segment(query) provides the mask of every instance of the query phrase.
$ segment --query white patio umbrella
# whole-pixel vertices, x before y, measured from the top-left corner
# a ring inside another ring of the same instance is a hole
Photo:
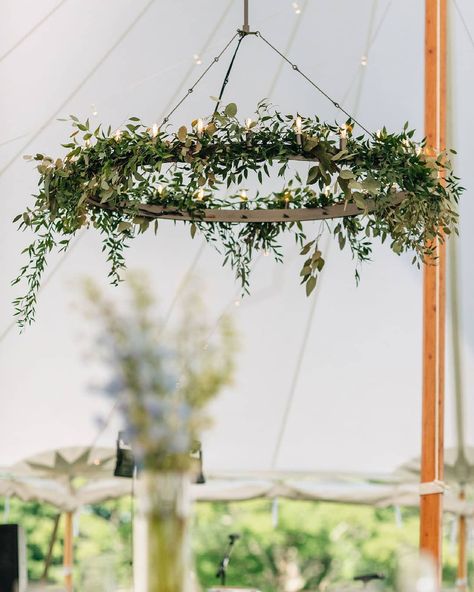
[[[4,470],[0,475],[0,495],[14,495],[25,501],[33,500],[49,502],[65,514],[64,555],[65,583],[67,590],[72,589],[73,539],[72,521],[74,512],[83,505],[97,503],[131,493],[131,484],[129,480],[113,477],[115,458],[115,450],[111,448],[94,448],[90,446],[75,446],[42,452],[19,462]],[[56,522],[50,546],[51,550],[57,531]],[[46,575],[48,565],[44,568]]]

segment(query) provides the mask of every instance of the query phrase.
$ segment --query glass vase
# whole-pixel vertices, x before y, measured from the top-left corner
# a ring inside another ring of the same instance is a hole
[[[191,510],[190,483],[190,474],[182,472],[155,472],[145,471],[138,480],[137,491],[138,511],[136,517],[134,561],[135,592],[191,592],[191,551],[189,526]]]

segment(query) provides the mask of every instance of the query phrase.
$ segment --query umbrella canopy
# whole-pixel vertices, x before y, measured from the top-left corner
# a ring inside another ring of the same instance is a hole
[[[47,502],[64,511],[73,511],[85,504],[99,503],[131,493],[131,480],[113,477],[116,450],[108,448],[98,448],[74,446],[40,453],[15,464],[0,473],[0,495],[14,495],[25,501],[35,500]]]
[[[71,497],[65,487],[55,481],[39,478],[31,478],[18,476],[8,473],[0,473],[0,496],[5,497],[17,497],[23,501],[36,501],[48,503],[60,509],[66,508],[71,501]]]

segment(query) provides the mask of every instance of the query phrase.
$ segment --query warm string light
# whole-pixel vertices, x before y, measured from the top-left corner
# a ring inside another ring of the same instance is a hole
[[[197,133],[198,137],[201,137],[203,134],[204,128],[204,124],[202,119],[200,117],[197,121]]]
[[[248,200],[248,198],[247,193],[245,189],[242,189],[240,192],[240,201],[243,202],[247,202]]]
[[[156,138],[159,132],[159,127],[157,123],[154,123],[150,129],[149,128],[149,133],[152,139]]]
[[[300,116],[295,117],[295,123],[296,137],[297,143],[300,147],[302,144],[302,120]]]
[[[95,104],[92,104],[91,107],[91,111],[93,116],[97,116],[98,114],[97,108],[96,108]]]
[[[202,187],[197,191],[196,196],[197,201],[202,201],[204,198],[204,190]]]
[[[202,64],[202,60],[199,54],[193,54],[193,58],[194,62],[196,65],[200,65]]]
[[[346,149],[347,145],[348,128],[346,124],[344,124],[340,129],[340,150],[342,150]]]
[[[162,196],[164,189],[162,185],[160,183],[157,187],[157,191],[160,196]]]
[[[301,8],[298,2],[294,1],[296,2],[292,2],[292,6],[295,13],[297,15],[301,14]]]
[[[361,60],[360,62],[361,66],[366,67],[368,63],[368,57],[366,55],[362,55],[364,56],[361,56]]]
[[[251,118],[246,118],[245,122],[246,136],[246,142],[248,147],[250,144],[251,136],[252,132],[251,130],[252,124],[253,122]]]
[[[114,133],[114,138],[116,142],[120,141],[122,135],[122,131],[119,129],[117,129]]]

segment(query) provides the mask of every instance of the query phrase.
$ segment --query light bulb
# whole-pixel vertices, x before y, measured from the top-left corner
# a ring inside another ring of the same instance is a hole
[[[204,190],[202,187],[197,191],[196,198],[198,201],[202,201],[204,198]]]
[[[162,195],[164,187],[163,189],[163,187],[160,183],[157,187],[157,191],[160,196]]]
[[[297,15],[301,14],[301,8],[298,2],[293,2],[292,5],[293,8],[296,15],[297,13]]]
[[[151,128],[150,127],[149,133],[152,138],[156,138],[158,134],[159,130],[159,127],[157,123],[154,123]]]
[[[295,120],[296,138],[297,143],[301,148],[302,144],[302,120],[300,116],[297,116]]]
[[[199,54],[194,54],[193,57],[194,62],[196,65],[200,65],[202,64],[202,60]]]
[[[271,254],[270,253],[268,249],[264,249],[263,255],[265,256],[263,257],[267,257]]]
[[[252,123],[252,119],[251,118],[247,118],[245,121],[245,126],[247,131],[249,131],[251,127]]]
[[[122,131],[119,129],[117,129],[114,134],[114,139],[118,142],[120,139],[122,135]]]
[[[234,303],[235,307],[239,307],[241,303],[241,300],[239,299],[235,300]]]
[[[242,189],[240,193],[240,198],[242,202],[246,202],[248,199],[247,193],[245,189]]]
[[[361,56],[361,60],[360,62],[361,66],[366,67],[368,63],[368,57],[366,55],[362,55],[364,56]]]
[[[204,128],[204,124],[202,119],[200,117],[197,121],[197,132],[198,136],[202,136]]]
[[[93,116],[97,116],[98,114],[97,108],[96,108],[95,104],[92,104],[91,107],[92,114]]]
[[[297,116],[295,120],[295,127],[297,134],[301,134],[302,132],[302,120],[300,116]]]

